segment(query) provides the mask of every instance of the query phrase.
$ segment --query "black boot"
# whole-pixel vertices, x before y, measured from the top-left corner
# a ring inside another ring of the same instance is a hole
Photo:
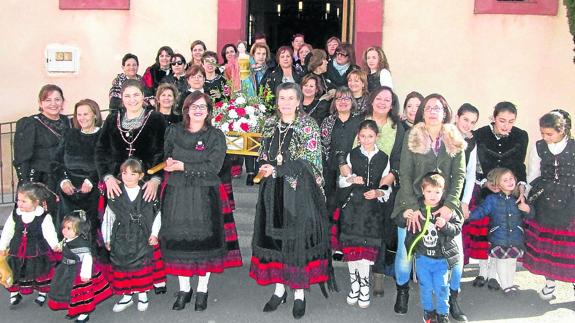
[[[449,310],[451,317],[457,321],[464,322],[468,322],[467,318],[465,314],[460,307],[457,300],[458,296],[458,291],[455,291],[450,289],[449,306],[450,306]]]
[[[207,306],[207,304],[208,292],[205,293],[201,292],[197,292],[196,297],[195,307],[195,311],[202,311],[206,310]]]
[[[292,311],[292,316],[293,314],[294,319],[299,319],[305,315],[306,304],[306,300],[305,299],[301,300],[299,299],[295,299]]]
[[[172,309],[175,310],[182,310],[186,307],[185,306],[186,303],[190,303],[193,292],[191,289],[189,292],[180,291],[177,293],[177,297]]]
[[[254,180],[255,174],[251,173],[247,173],[246,181],[246,185],[249,186],[253,186],[254,184]]]
[[[271,312],[276,310],[280,304],[285,303],[286,301],[287,295],[287,291],[285,291],[283,295],[283,296],[280,297],[274,294],[270,299],[265,305],[263,309],[263,312]]]
[[[396,285],[397,287],[397,291],[396,302],[394,306],[394,309],[395,313],[402,315],[406,314],[408,310],[409,292],[409,282],[408,282],[403,285]]]

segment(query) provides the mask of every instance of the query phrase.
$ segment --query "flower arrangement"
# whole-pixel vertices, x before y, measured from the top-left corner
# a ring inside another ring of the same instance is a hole
[[[273,100],[273,95],[270,97],[269,91],[260,90],[261,96],[248,96],[242,91],[231,91],[231,87],[228,83],[224,88],[224,94],[230,94],[224,96],[225,99],[215,104],[213,122],[214,126],[225,132],[233,131],[246,133],[251,132],[259,132],[262,128],[266,117],[270,115],[273,110],[273,106],[265,103]]]

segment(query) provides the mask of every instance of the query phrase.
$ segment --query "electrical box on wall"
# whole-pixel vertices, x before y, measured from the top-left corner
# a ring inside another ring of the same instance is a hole
[[[47,72],[52,73],[77,73],[79,70],[79,52],[78,48],[72,46],[57,44],[49,44],[46,48],[46,68]]]

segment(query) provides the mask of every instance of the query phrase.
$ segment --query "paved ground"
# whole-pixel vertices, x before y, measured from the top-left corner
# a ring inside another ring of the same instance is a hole
[[[241,178],[234,182],[237,207],[235,215],[244,261],[244,267],[226,271],[224,274],[212,276],[209,288],[209,302],[207,311],[203,313],[193,312],[193,304],[180,312],[170,310],[174,300],[173,294],[177,289],[177,281],[170,277],[168,284],[169,293],[165,295],[152,295],[149,310],[141,314],[134,306],[121,313],[115,313],[111,311],[115,298],[102,303],[91,316],[91,322],[211,322],[294,322],[291,312],[294,297],[291,293],[286,304],[280,306],[276,313],[262,313],[261,309],[273,292],[273,286],[261,287],[248,277],[251,237],[257,188],[245,187]],[[571,284],[560,283],[554,300],[546,302],[539,299],[536,292],[544,282],[541,277],[534,276],[519,268],[516,281],[521,290],[517,298],[508,298],[497,292],[471,287],[471,281],[477,272],[476,267],[472,265],[466,268],[462,285],[461,305],[473,322],[511,322],[515,323],[532,322],[543,323],[575,322],[575,296]],[[386,293],[383,298],[372,299],[371,305],[367,310],[348,306],[345,301],[348,286],[346,267],[339,263],[336,267],[337,280],[342,291],[325,300],[316,286],[306,293],[307,310],[302,322],[421,322],[421,310],[416,286],[412,284],[409,314],[400,317],[394,313],[395,289],[393,280],[387,277],[385,283]],[[9,322],[64,322],[65,312],[54,312],[46,308],[39,308],[33,301],[34,296],[28,296],[15,310],[8,307],[8,294],[5,290],[0,292],[0,323]],[[0,227],[4,222],[10,211],[10,207],[1,207],[0,212]],[[196,285],[195,279],[192,286]]]

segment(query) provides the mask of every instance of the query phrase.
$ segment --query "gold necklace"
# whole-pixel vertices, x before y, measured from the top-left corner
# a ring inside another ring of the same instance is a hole
[[[277,128],[278,126],[278,149],[275,160],[277,162],[277,166],[281,166],[282,165],[284,160],[283,157],[282,151],[282,147],[287,137],[287,133],[292,126],[292,123],[288,124],[285,128],[286,129],[282,129],[281,122],[279,122]],[[285,132],[285,134],[282,140],[282,134],[284,134]]]

